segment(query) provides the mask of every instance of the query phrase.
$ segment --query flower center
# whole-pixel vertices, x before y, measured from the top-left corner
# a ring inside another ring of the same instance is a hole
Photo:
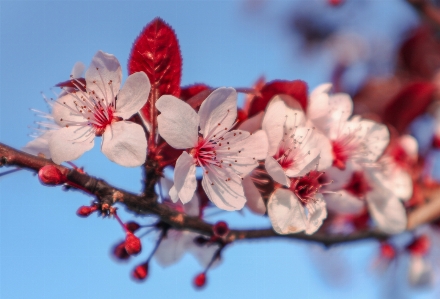
[[[354,154],[358,147],[357,143],[353,142],[355,138],[354,134],[349,134],[343,137],[336,140],[331,141],[332,145],[333,159],[333,166],[334,166],[341,170],[345,170],[348,159]]]
[[[352,176],[350,181],[344,189],[348,191],[348,192],[361,199],[365,197],[366,193],[372,190],[372,189],[368,183],[363,173],[359,171],[358,172],[354,172]]]
[[[290,188],[298,198],[299,198],[303,205],[307,205],[310,202],[315,202],[316,193],[318,193],[323,185],[320,181],[320,177],[325,173],[316,170],[312,170],[303,177],[297,178],[292,179],[292,183]]]

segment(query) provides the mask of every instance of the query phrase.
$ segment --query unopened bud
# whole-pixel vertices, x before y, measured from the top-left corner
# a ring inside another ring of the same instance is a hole
[[[130,256],[126,250],[125,247],[125,243],[124,241],[114,246],[112,253],[114,257],[120,260],[127,260]]]
[[[218,221],[213,227],[213,232],[215,236],[222,237],[222,238],[226,236],[229,232],[229,228],[226,222],[222,221]]]
[[[39,169],[38,176],[40,180],[40,182],[46,185],[51,185],[53,186],[62,184],[66,182],[67,178],[56,166],[52,165],[46,165]]]
[[[76,212],[79,217],[87,217],[93,212],[97,210],[97,208],[94,204],[93,206],[81,206]]]
[[[388,243],[382,243],[380,249],[380,253],[383,258],[390,260],[394,259],[394,258],[396,254],[395,248],[390,244]]]
[[[205,273],[201,273],[195,277],[193,283],[194,281],[194,286],[197,288],[201,288],[205,286],[206,282],[206,275]]]
[[[148,262],[137,266],[132,272],[132,277],[136,280],[141,281],[146,279],[148,275]]]
[[[430,242],[429,238],[425,235],[416,238],[412,243],[407,246],[407,249],[412,255],[423,256],[427,254],[430,248]]]
[[[140,227],[141,226],[137,223],[133,221],[130,221],[125,224],[126,229],[131,232],[133,233],[139,229]]]
[[[142,248],[140,239],[133,234],[128,232],[125,241],[125,248],[128,254],[130,255],[134,255],[138,254],[141,250]]]

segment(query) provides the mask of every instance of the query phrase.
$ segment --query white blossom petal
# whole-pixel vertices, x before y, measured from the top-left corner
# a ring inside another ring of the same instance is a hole
[[[184,204],[188,202],[192,199],[197,186],[195,171],[195,166],[193,157],[186,152],[183,152],[179,157],[176,162],[174,173],[174,179],[175,187],[180,199]]]
[[[74,160],[78,158],[85,152],[93,148],[94,144],[94,138],[95,136],[89,127],[70,126],[59,129],[53,132],[52,136],[49,142],[49,147],[50,155],[54,163],[59,164],[66,161],[70,161]]]
[[[327,213],[326,204],[323,198],[322,194],[316,194],[314,200],[315,201],[308,204],[307,205],[308,213],[307,217],[308,221],[307,220],[306,226],[305,233],[310,235],[311,234],[315,233],[321,226],[323,222],[326,218],[327,217]]]
[[[51,158],[49,148],[49,142],[55,130],[49,130],[26,144],[21,150],[25,152],[34,155],[42,155],[46,158],[49,159]]]
[[[268,106],[262,122],[262,129],[266,132],[268,139],[269,146],[268,153],[269,156],[273,156],[276,152],[281,141],[283,137],[284,131],[284,125],[286,121],[286,107],[283,101],[276,95],[271,101]]]
[[[386,233],[391,234],[396,234],[401,232],[405,230],[407,222],[407,218],[404,206],[398,198],[388,190],[376,186],[376,188],[372,191],[368,192],[366,196],[370,214],[380,229]]]
[[[354,196],[345,190],[341,190],[334,193],[329,193],[325,194],[325,200],[327,204],[327,208],[332,211],[338,214],[344,215],[345,214],[358,214],[363,210],[365,206],[365,202],[361,199]]]
[[[414,256],[410,256],[409,273],[409,281],[412,286],[417,287],[424,287],[431,286],[434,281],[434,273],[431,265],[420,256]]]
[[[264,112],[262,110],[261,112],[247,119],[241,123],[238,127],[239,130],[247,131],[248,132],[253,133],[260,129],[261,127],[262,121],[264,116]]]
[[[137,113],[145,104],[147,102],[150,91],[150,82],[147,75],[143,72],[138,72],[129,76],[125,82],[117,97],[116,110],[115,115],[126,119],[130,118],[133,114]]]
[[[139,125],[135,123],[127,121],[120,121],[114,123],[107,127],[102,137],[102,143],[101,150],[110,160],[120,165],[127,167],[134,167],[142,165],[146,161],[147,146],[147,142],[143,128]]]
[[[246,204],[249,209],[256,214],[264,215],[266,212],[266,207],[264,203],[263,199],[260,193],[254,184],[252,180],[250,175],[244,177],[242,184],[243,186],[245,196],[247,200]]]
[[[203,101],[198,114],[200,117],[200,130],[205,138],[211,137],[221,131],[226,130],[224,129],[230,130],[237,117],[237,92],[232,88],[226,88],[222,87],[215,90]]]
[[[158,127],[159,133],[165,140],[168,144],[177,149],[183,149],[190,148],[196,145],[198,140],[198,135],[199,117],[192,107],[183,101],[171,95],[165,95],[160,97],[156,103],[156,107],[161,113],[158,117]]]
[[[183,205],[184,211],[187,215],[196,217],[200,215],[200,201],[198,196],[197,195],[195,192],[191,200]]]
[[[241,178],[233,173],[228,173],[224,170],[214,166],[209,168],[208,173],[204,172],[202,181],[202,185],[208,197],[218,208],[229,211],[238,210],[242,209],[246,202],[246,197],[245,199]],[[229,178],[230,180],[223,180],[223,178]]]
[[[65,94],[59,98],[55,101],[52,107],[52,115],[55,123],[62,127],[66,127],[66,125],[72,126],[76,123],[82,123],[86,124],[87,122],[86,118],[77,110],[74,102],[79,100],[75,97],[76,93],[71,93],[69,94]]]
[[[304,208],[297,197],[290,190],[282,189],[277,189],[269,199],[267,207],[268,209],[268,214],[274,230],[280,234],[284,234],[295,233],[303,231],[307,228],[307,218],[305,214]]]
[[[179,196],[177,191],[174,185],[170,188],[170,189],[168,193],[170,198],[171,199],[173,203],[177,203],[178,199],[179,201]]]
[[[265,161],[265,167],[269,175],[277,182],[285,186],[290,187],[290,180],[286,175],[283,169],[279,163],[272,157],[268,156]]]
[[[108,101],[107,106],[114,101],[115,98],[119,91],[121,84],[122,76],[122,72],[120,64],[118,60],[114,55],[106,53],[102,51],[98,51],[93,58],[90,66],[86,72],[85,76],[87,88],[89,90],[94,91],[95,95],[98,99]]]
[[[372,162],[376,161],[383,152],[388,145],[389,141],[389,132],[386,126],[369,120],[362,120],[360,123],[361,128],[356,135],[360,138],[365,138],[364,143],[367,147],[367,159]]]
[[[154,255],[157,261],[161,266],[165,267],[173,264],[179,261],[185,253],[188,242],[187,238],[185,238],[185,232],[171,229],[167,231],[167,235],[163,238],[156,251]]]

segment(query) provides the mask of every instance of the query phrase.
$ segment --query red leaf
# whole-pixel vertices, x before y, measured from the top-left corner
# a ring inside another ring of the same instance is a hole
[[[203,91],[205,90],[212,89],[212,88],[205,84],[201,83],[197,83],[192,85],[186,86],[181,88],[180,97],[182,100],[186,101]]]
[[[280,80],[276,80],[267,83],[261,90],[261,96],[257,96],[251,101],[248,117],[250,117],[264,110],[269,102],[275,95],[282,94],[288,95],[292,97],[298,101],[304,111],[305,111],[307,106],[308,90],[307,84],[303,81],[299,80],[287,81]]]
[[[128,69],[129,74],[142,71],[146,73],[150,81],[152,87],[148,102],[141,110],[142,115],[146,120],[151,121],[151,116],[150,105],[154,103],[160,96],[166,94],[180,97],[180,85],[182,64],[182,60],[178,41],[173,29],[160,18],[157,18],[147,25],[135,41],[129,58]]]
[[[392,99],[385,109],[383,117],[384,122],[393,125],[401,133],[414,119],[425,111],[433,98],[436,88],[432,83],[420,81],[410,83],[403,87],[399,93]]]

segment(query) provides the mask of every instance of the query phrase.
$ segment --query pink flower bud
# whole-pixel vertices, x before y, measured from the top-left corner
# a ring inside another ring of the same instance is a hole
[[[128,232],[125,241],[125,248],[128,254],[130,255],[134,255],[138,254],[141,250],[142,248],[141,244],[140,239],[133,234]]]
[[[218,221],[213,227],[213,232],[215,236],[221,237],[225,237],[229,232],[229,228],[226,222],[222,221]]]
[[[194,281],[194,286],[197,288],[201,288],[205,286],[206,282],[206,275],[205,273],[201,273],[195,277],[193,283]]]
[[[140,227],[141,226],[137,223],[133,221],[130,221],[125,224],[126,229],[133,233],[139,229]]]
[[[380,251],[381,256],[386,259],[390,260],[394,259],[395,255],[396,255],[396,251],[394,247],[390,244],[385,242],[381,244]]]
[[[61,173],[61,172],[56,166],[52,165],[46,165],[39,169],[38,176],[40,180],[40,182],[46,185],[59,185],[64,183],[67,181],[67,177]]]
[[[76,212],[79,217],[83,217],[83,218],[87,217],[93,212],[97,210],[97,208],[94,204],[93,206],[81,206]]]
[[[125,247],[125,243],[124,241],[114,246],[112,253],[114,257],[120,260],[127,260],[130,256],[126,250]]]
[[[148,262],[137,266],[132,272],[132,277],[136,280],[141,281],[146,279],[148,275]]]

